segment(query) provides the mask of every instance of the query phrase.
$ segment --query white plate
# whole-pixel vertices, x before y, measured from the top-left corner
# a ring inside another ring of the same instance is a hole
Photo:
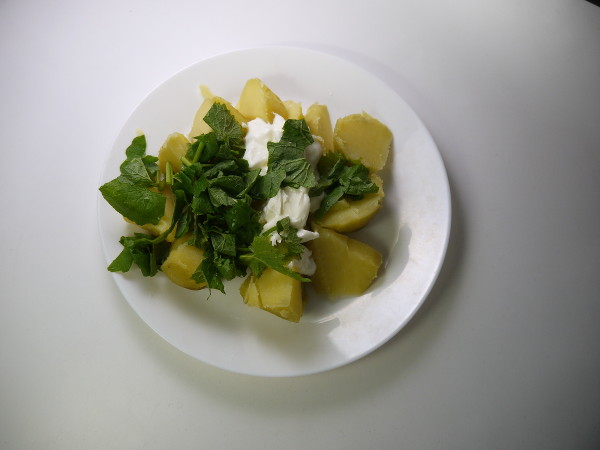
[[[383,175],[386,194],[383,207],[373,221],[355,236],[377,248],[385,256],[380,275],[365,295],[333,302],[320,298],[310,291],[304,315],[299,324],[290,323],[266,312],[245,306],[238,292],[239,280],[226,286],[227,296],[214,291],[209,299],[207,291],[189,291],[171,284],[160,272],[155,278],[143,278],[137,268],[126,274],[115,273],[114,279],[127,301],[145,322],[172,345],[199,360],[230,371],[261,376],[294,376],[315,373],[338,367],[362,357],[385,343],[405,325],[424,301],[440,270],[448,242],[451,210],[447,177],[441,157],[429,133],[411,108],[391,89],[370,73],[338,57],[304,49],[276,47],[246,50],[222,55],[198,63],[180,72],[155,89],[136,109],[124,126],[108,156],[101,183],[117,176],[126,148],[139,129],[146,134],[149,154],[155,154],[167,135],[175,131],[187,134],[196,110],[202,101],[198,85],[205,84],[217,95],[236,103],[245,81],[258,76],[284,100],[300,100],[305,108],[314,102],[325,103],[329,108],[333,121],[345,115],[365,111],[388,125],[394,136],[393,150]],[[108,264],[122,251],[118,239],[133,229],[99,196],[98,212],[100,233]]]

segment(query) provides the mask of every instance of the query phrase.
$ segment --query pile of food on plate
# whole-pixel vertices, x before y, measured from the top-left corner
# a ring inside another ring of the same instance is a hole
[[[100,191],[107,202],[130,223],[139,225],[143,230],[120,238],[123,250],[107,268],[114,272],[128,272],[135,262],[144,276],[153,276],[160,271],[177,285],[194,290],[206,288],[225,292],[225,282],[236,277],[246,277],[239,290],[245,303],[262,309],[289,321],[298,322],[303,314],[304,282],[312,282],[315,290],[331,298],[364,294],[378,274],[383,258],[374,248],[346,235],[367,225],[381,207],[384,195],[382,179],[378,174],[386,163],[393,135],[383,123],[365,113],[348,115],[337,120],[333,128],[327,105],[314,103],[304,111],[301,104],[291,100],[283,101],[258,78],[247,80],[236,106],[202,87],[204,99],[196,114],[189,134],[174,133],[168,136],[156,156],[147,154],[145,135],[136,136],[126,150],[119,176],[101,186]]]

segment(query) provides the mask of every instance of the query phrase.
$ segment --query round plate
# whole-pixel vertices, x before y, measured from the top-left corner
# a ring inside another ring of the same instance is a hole
[[[156,154],[168,134],[176,131],[187,134],[202,99],[198,86],[206,85],[216,94],[236,104],[245,82],[258,76],[283,100],[301,101],[304,108],[315,102],[328,105],[333,124],[338,117],[364,111],[385,123],[394,134],[393,148],[383,174],[385,193],[383,207],[367,227],[352,236],[373,246],[383,254],[384,261],[379,276],[363,296],[332,301],[319,297],[308,287],[304,315],[298,324],[288,322],[259,309],[245,306],[239,293],[240,279],[226,284],[226,296],[216,291],[189,291],[173,284],[161,273],[152,278],[144,278],[136,267],[127,274],[115,273],[114,279],[129,304],[146,323],[173,346],[206,363],[234,372],[262,376],[294,376],[315,373],[342,366],[369,353],[393,337],[410,319],[424,301],[440,270],[448,242],[451,210],[447,175],[440,155],[429,133],[412,109],[390,88],[370,73],[338,57],[303,49],[274,47],[239,51],[218,56],[198,63],[180,72],[155,89],[135,110],[119,134],[108,156],[101,183],[116,177],[126,148],[139,130],[146,134],[149,154]],[[107,261],[111,261],[121,252],[120,237],[134,231],[100,196],[98,206],[100,234]]]

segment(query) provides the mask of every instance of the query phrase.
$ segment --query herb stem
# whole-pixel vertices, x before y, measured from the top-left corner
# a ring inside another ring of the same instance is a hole
[[[191,162],[193,164],[199,161],[203,148],[204,150],[205,143],[203,142],[199,142],[197,149]]]
[[[181,161],[184,165],[188,166],[188,167],[192,165],[192,162],[188,160],[184,155],[182,158],[181,156]]]
[[[172,165],[170,161],[167,161],[165,171],[166,171],[165,176],[165,181],[167,185],[172,186],[173,184],[173,169]]]

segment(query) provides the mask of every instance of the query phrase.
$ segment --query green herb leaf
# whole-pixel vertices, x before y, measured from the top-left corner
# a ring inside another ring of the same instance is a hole
[[[278,143],[270,142],[267,145],[269,154],[268,163],[268,172],[282,170],[286,175],[281,185],[296,188],[303,186],[309,189],[317,185],[316,180],[311,166],[304,156],[304,149],[314,141],[305,120],[301,119],[299,120],[287,120],[284,125],[282,137]]]
[[[236,256],[236,242],[235,235],[226,233],[216,233],[211,236],[211,241],[213,248],[215,252],[230,256]]]
[[[310,191],[310,196],[325,195],[315,215],[317,220],[321,219],[330,208],[338,201],[346,195],[353,199],[359,199],[367,194],[377,192],[379,188],[371,179],[369,170],[359,162],[347,160],[342,153],[336,152],[327,152],[320,160],[317,166],[320,177],[319,182]]]
[[[237,156],[243,153],[245,148],[243,138],[243,130],[241,126],[235,119],[224,104],[218,103],[214,103],[204,117],[204,121],[214,130],[217,140],[223,141],[225,147]],[[224,151],[221,147],[219,151]]]
[[[134,138],[131,143],[126,150],[126,155],[127,159],[137,158],[141,158],[145,155],[146,149],[146,140],[145,135],[141,135]]]
[[[242,258],[249,266],[256,276],[260,276],[265,267],[271,268],[279,272],[301,281],[311,281],[286,266],[290,262],[290,258],[286,247],[281,245],[273,246],[268,235],[263,234],[255,237],[250,247],[251,253],[242,256]]]
[[[100,191],[107,202],[119,213],[130,220],[139,225],[150,224],[157,224],[164,214],[166,199],[162,194],[152,191],[146,187],[133,183],[127,178],[122,175],[100,187]]]

